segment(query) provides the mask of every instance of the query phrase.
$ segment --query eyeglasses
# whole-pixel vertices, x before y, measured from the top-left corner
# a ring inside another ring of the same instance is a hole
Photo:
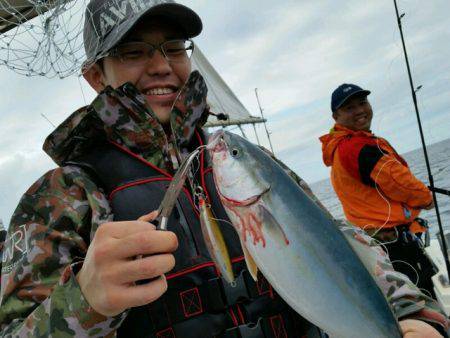
[[[144,64],[153,57],[156,51],[159,50],[170,63],[184,62],[190,58],[194,50],[194,44],[192,40],[181,40],[172,40],[166,41],[158,45],[154,45],[144,42],[131,42],[122,44],[111,50],[108,56],[116,57],[123,63],[130,66],[138,66]]]

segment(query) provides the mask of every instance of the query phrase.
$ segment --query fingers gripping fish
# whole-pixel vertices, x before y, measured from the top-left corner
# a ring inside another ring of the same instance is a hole
[[[212,158],[215,183],[224,207],[240,238],[244,251],[255,263],[280,296],[301,315],[327,332],[330,336],[346,338],[359,337],[371,338],[388,337],[397,338],[401,336],[398,324],[384,296],[367,270],[336,225],[334,221],[305,194],[284,171],[281,167],[259,148],[239,136],[227,132],[221,131],[213,135],[209,141],[208,148]]]

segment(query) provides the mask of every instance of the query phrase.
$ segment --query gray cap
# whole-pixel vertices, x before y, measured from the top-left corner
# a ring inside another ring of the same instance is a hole
[[[191,9],[172,0],[91,0],[86,9],[84,31],[84,45],[88,62],[95,62],[100,57],[117,45],[134,27],[143,16],[161,16],[169,18],[183,29],[189,38],[199,35],[202,30],[202,22],[199,16]]]

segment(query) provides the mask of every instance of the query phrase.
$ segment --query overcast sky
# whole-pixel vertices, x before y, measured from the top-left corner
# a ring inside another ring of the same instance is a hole
[[[318,137],[329,130],[333,123],[329,106],[331,92],[342,82],[353,82],[372,91],[370,98],[375,115],[372,127],[375,133],[384,136],[402,153],[420,147],[420,142],[392,0],[374,0],[362,2],[358,0],[287,0],[279,1],[257,0],[181,0],[199,13],[204,23],[204,32],[196,40],[209,60],[253,115],[259,115],[254,90],[257,86],[268,122],[276,155],[310,183],[328,177],[328,169],[321,163],[321,149]],[[7,223],[20,197],[29,185],[54,166],[41,149],[43,141],[53,128],[40,114],[45,114],[54,124],[58,124],[77,108],[91,101],[95,94],[76,76],[64,80],[22,77],[5,68],[0,68],[0,145],[0,218]],[[406,14],[403,23],[415,84],[423,86],[418,95],[426,139],[431,144],[450,137],[450,4],[448,0],[399,0],[399,6]],[[258,129],[261,140],[269,147],[261,125]],[[254,141],[253,129],[246,129],[247,135]]]

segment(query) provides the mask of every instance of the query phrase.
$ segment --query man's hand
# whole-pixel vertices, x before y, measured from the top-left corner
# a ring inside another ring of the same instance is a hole
[[[173,232],[155,230],[155,226],[148,222],[157,217],[157,211],[142,217],[137,221],[116,222],[104,223],[98,229],[89,247],[82,267],[77,275],[77,279],[83,294],[87,301],[96,312],[106,316],[114,316],[129,308],[148,304],[159,298],[167,289],[167,283],[164,274],[172,270],[175,264],[175,259],[171,253],[177,249],[178,243],[176,236]],[[149,283],[136,285],[135,282],[153,278]]]
[[[435,329],[430,325],[422,321],[418,320],[411,319],[407,319],[399,322],[402,332],[404,338],[442,338],[442,335]]]

